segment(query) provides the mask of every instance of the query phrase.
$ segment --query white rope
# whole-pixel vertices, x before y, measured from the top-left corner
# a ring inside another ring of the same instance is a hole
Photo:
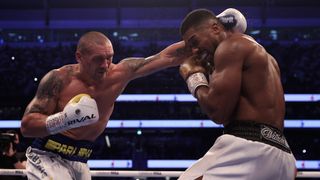
[[[118,170],[120,171],[114,170],[92,170],[91,173],[92,177],[178,177],[184,172],[182,171],[130,171]],[[18,169],[0,169],[0,176],[5,175],[26,176],[26,170]],[[297,178],[319,178],[320,176],[320,171],[299,171],[297,174]]]
[[[297,176],[299,178],[319,178],[320,176],[320,171],[298,171]]]
[[[121,171],[115,171],[117,170],[111,171],[102,171],[104,170],[96,171],[92,170],[90,174],[94,177],[178,177],[184,172],[182,171]]]
[[[21,176],[25,176],[26,174],[26,170],[18,169],[0,169],[0,175],[10,175]]]

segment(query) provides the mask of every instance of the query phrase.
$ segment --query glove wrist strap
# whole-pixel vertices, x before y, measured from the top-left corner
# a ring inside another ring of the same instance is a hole
[[[46,120],[46,128],[49,134],[55,134],[64,130],[65,128],[65,118],[64,113],[60,112],[61,113],[57,113],[49,116],[48,117]]]
[[[204,74],[200,72],[196,72],[198,73],[191,74],[187,79],[186,82],[188,86],[188,88],[192,95],[196,98],[197,98],[195,93],[196,93],[197,88],[201,86],[207,86],[208,88],[208,82]]]

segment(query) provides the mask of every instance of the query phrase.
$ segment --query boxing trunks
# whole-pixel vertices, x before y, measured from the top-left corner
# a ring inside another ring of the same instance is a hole
[[[34,140],[33,144],[28,148],[26,153],[27,159],[27,164],[26,166],[28,179],[77,179],[84,180],[91,179],[90,169],[86,163],[92,152],[93,142],[81,140],[74,140],[68,137],[64,136],[60,134],[56,134],[42,138],[38,138]]]
[[[203,175],[203,180],[210,180],[214,179],[225,180],[277,180],[293,180],[295,176],[295,163],[296,161],[285,138],[280,130],[274,127],[264,124],[249,122],[237,122],[229,124],[225,127],[223,135],[217,138],[214,144],[204,156],[197,161],[182,174],[179,178],[179,180],[193,180]]]

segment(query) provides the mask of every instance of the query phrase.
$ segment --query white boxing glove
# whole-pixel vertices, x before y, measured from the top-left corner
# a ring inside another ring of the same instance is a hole
[[[228,8],[218,15],[217,16],[217,17],[227,30],[232,30],[236,32],[244,33],[245,32],[247,27],[247,23],[246,19],[242,13],[238,10],[233,8]]]
[[[79,94],[71,99],[67,104],[63,110],[64,111],[48,116],[46,120],[46,127],[49,134],[54,134],[70,129],[78,127],[83,126],[97,122],[99,119],[98,107],[97,106],[96,101],[87,94]]]

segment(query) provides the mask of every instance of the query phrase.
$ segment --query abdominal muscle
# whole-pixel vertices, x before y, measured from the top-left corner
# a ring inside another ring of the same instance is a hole
[[[283,129],[283,121],[282,116],[277,110],[277,105],[268,105],[268,103],[259,101],[253,102],[248,99],[248,97],[240,96],[237,108],[236,109],[231,121],[233,120],[236,121],[252,121],[257,123],[261,123],[270,125],[279,129]],[[263,98],[258,98],[261,99]]]

